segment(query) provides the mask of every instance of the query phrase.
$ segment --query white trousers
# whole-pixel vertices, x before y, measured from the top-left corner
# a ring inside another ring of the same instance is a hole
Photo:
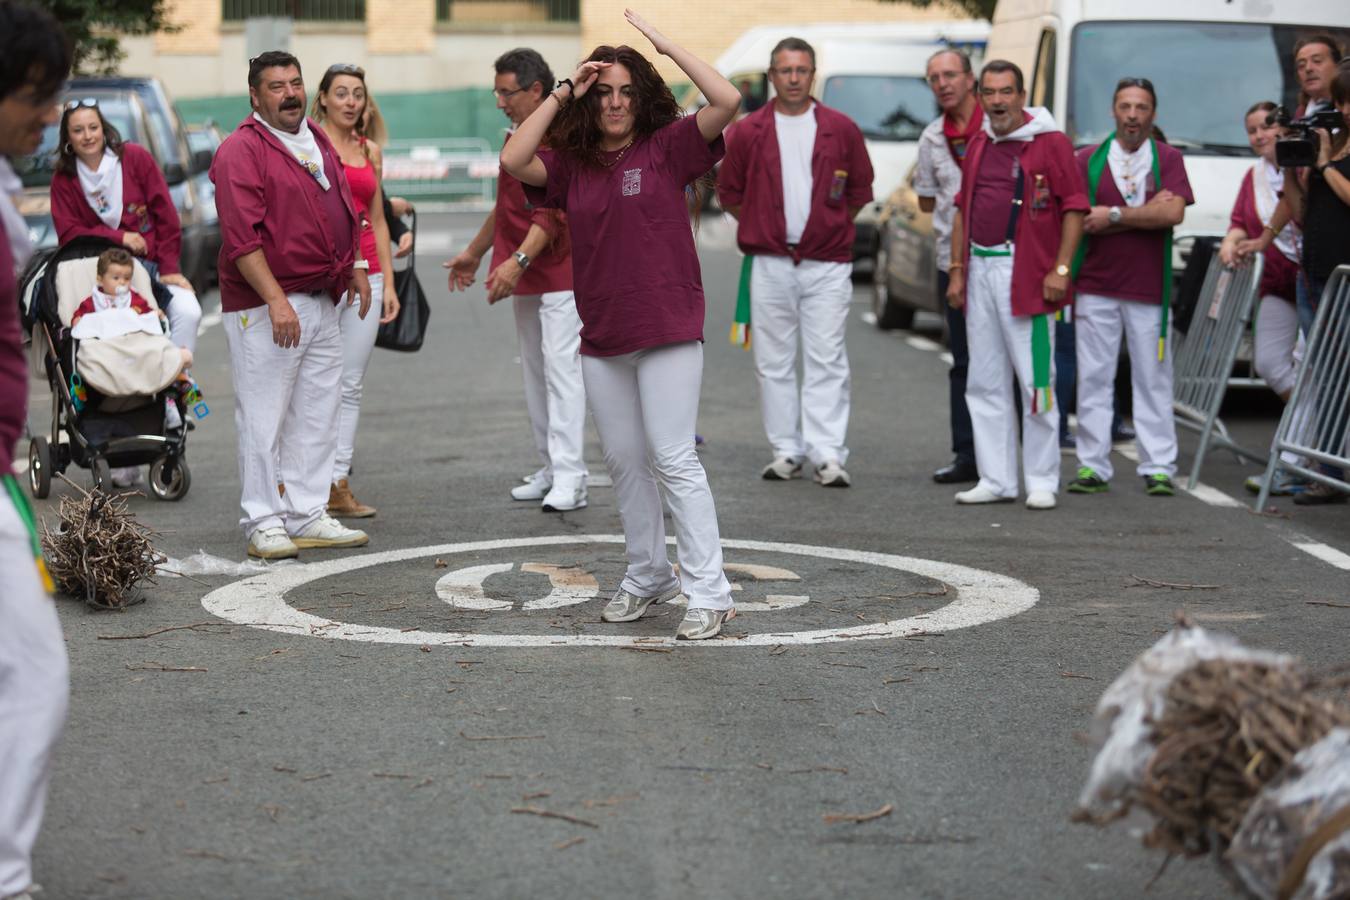
[[[705,472],[695,450],[694,438],[701,384],[703,351],[701,342],[684,342],[612,357],[582,356],[585,387],[616,493],[624,533],[628,566],[621,587],[634,595],[648,597],[667,591],[678,582],[667,555],[661,491],[669,505],[676,533],[679,580],[691,608],[730,609],[733,605],[725,573],[714,501]]]
[[[518,295],[512,299],[524,384],[525,398],[534,441],[541,458],[547,479],[555,483],[572,484],[582,482],[588,476],[584,460],[584,436],[586,401],[579,350],[581,325],[572,291],[560,291],[534,295]]]
[[[326,508],[336,453],[340,382],[343,358],[338,309],[327,295],[289,294],[289,300],[300,321],[300,347],[282,348],[274,344],[268,306],[224,314],[222,320],[229,348],[236,405],[235,410],[243,515],[239,523],[247,536],[257,529],[281,526],[294,535],[322,516]],[[286,484],[285,497],[278,495],[278,483]]]
[[[966,389],[966,398],[974,433],[979,485],[1002,497],[1016,497],[1019,492],[1018,459],[1018,426],[1013,391],[1020,391],[1021,409],[1022,471],[1027,491],[1059,491],[1058,409],[1044,409],[1033,413],[1032,317],[1011,314],[1012,257],[971,257],[965,314],[970,359]],[[1049,328],[1052,366],[1049,384],[1054,385],[1053,364],[1054,327]]]
[[[27,890],[32,884],[31,853],[41,825],[54,750],[66,719],[69,688],[68,665],[64,638],[52,598],[43,589],[34,560],[27,531],[9,496],[0,488],[0,898]]]
[[[1255,370],[1274,392],[1285,398],[1292,391],[1296,381],[1297,365],[1303,354],[1304,342],[1299,332],[1296,305],[1276,296],[1269,295],[1261,297],[1257,314],[1254,354]]]
[[[338,308],[342,347],[341,395],[336,456],[332,476],[333,483],[350,475],[365,374],[374,348],[382,311],[383,272],[368,275],[373,299],[364,320],[359,315],[360,301],[347,305],[349,296],[345,294]]]
[[[752,350],[760,388],[762,416],[766,434],[776,457],[808,458],[818,466],[830,461],[844,463],[849,455],[845,442],[850,410],[850,369],[845,344],[845,332],[852,293],[852,264],[806,260],[795,266],[788,256],[758,256],[753,260],[751,286]],[[797,359],[800,344],[802,363],[800,394],[798,388]]]
[[[165,312],[170,329],[171,340],[175,345],[195,353],[197,339],[202,313],[198,299],[192,291],[175,285],[166,285],[173,298]]]
[[[1077,453],[1080,466],[1090,468],[1107,481],[1113,477],[1111,427],[1114,408],[1114,385],[1123,332],[1131,364],[1133,417],[1139,461],[1137,475],[1175,475],[1178,448],[1173,411],[1173,380],[1171,326],[1163,361],[1158,360],[1161,313],[1160,306],[1079,292],[1076,302],[1077,403],[1078,407]]]

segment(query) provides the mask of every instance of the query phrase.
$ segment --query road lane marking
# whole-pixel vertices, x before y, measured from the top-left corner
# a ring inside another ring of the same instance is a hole
[[[1324,543],[1308,539],[1300,534],[1286,539],[1296,548],[1314,557],[1342,570],[1350,571],[1350,555],[1336,549]]]
[[[549,647],[568,646],[617,647],[675,645],[674,639],[615,634],[529,635],[423,631],[337,622],[296,610],[285,603],[286,593],[316,580],[382,564],[458,554],[521,548],[591,544],[623,545],[623,535],[598,534],[504,539],[391,550],[295,566],[282,567],[226,585],[207,594],[200,602],[208,613],[237,624],[290,634],[307,634],[318,638],[415,645],[459,645],[481,647]],[[746,540],[722,540],[723,548],[847,561],[903,571],[938,580],[955,589],[955,600],[940,608],[920,615],[857,626],[800,631],[755,633],[738,640],[691,642],[691,646],[763,646],[897,638],[929,632],[946,632],[996,621],[1027,611],[1039,601],[1039,590],[1008,576],[946,562],[842,548]],[[597,622],[591,627],[610,628]]]
[[[942,349],[942,345],[930,339],[919,335],[911,334],[904,337],[904,343],[915,349],[930,352],[940,352]]]

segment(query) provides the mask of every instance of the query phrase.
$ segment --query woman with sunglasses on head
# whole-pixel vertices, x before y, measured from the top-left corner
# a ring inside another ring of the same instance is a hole
[[[337,456],[331,482],[328,514],[339,517],[365,518],[374,516],[377,509],[358,502],[350,489],[350,477],[364,378],[380,325],[395,319],[400,304],[392,283],[391,240],[380,183],[382,152],[379,144],[367,138],[365,129],[370,102],[363,69],[351,64],[335,64],[325,72],[311,107],[311,117],[321,124],[341,160],[361,222],[360,234],[362,257],[370,262],[369,275],[373,304],[380,304],[381,316],[359,317],[359,307],[349,300],[340,306],[340,325],[343,347],[343,362]]]
[[[650,606],[686,594],[690,608],[677,630],[677,639],[713,638],[735,611],[723,565],[714,501],[695,448],[694,436],[702,374],[703,295],[700,270],[686,203],[686,187],[712,168],[726,151],[722,133],[740,108],[739,90],[707,64],[666,38],[629,9],[624,16],[662,54],[675,61],[710,103],[686,118],[652,63],[632,47],[599,46],[519,127],[500,155],[503,168],[525,184],[526,196],[534,205],[560,208],[568,212],[585,388],[617,495],[628,559],[627,575],[601,617],[608,622],[634,621]],[[669,505],[677,535],[678,579],[667,557],[659,483]],[[550,149],[538,149],[547,131]]]
[[[95,100],[85,99],[67,102],[60,124],[58,154],[51,186],[51,210],[59,241],[64,244],[76,237],[91,235],[113,240],[150,265],[152,276],[162,288],[155,291],[156,299],[168,318],[173,343],[194,352],[202,310],[190,282],[181,274],[179,258],[182,237],[180,220],[161,170],[150,152],[135,143],[123,141],[116,129],[104,117]]]

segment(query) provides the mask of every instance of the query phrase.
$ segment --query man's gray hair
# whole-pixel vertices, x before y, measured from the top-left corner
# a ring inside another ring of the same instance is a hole
[[[544,94],[548,93],[555,86],[554,77],[551,69],[539,53],[531,48],[517,48],[506,52],[496,59],[494,66],[498,75],[510,73],[515,75],[520,88],[527,90],[537,82],[541,84]]]
[[[816,58],[814,48],[803,39],[795,37],[788,37],[779,41],[771,51],[770,60],[770,68],[775,58],[779,52],[786,51],[805,52],[810,56],[812,68],[815,68]]]
[[[953,47],[945,47],[936,51],[928,58],[925,68],[938,58],[947,54],[952,54],[958,57],[962,66],[962,71],[966,74],[973,74],[973,70],[970,56],[963,50]]]

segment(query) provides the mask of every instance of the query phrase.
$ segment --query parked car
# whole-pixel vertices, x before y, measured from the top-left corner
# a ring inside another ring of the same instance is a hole
[[[98,77],[70,80],[63,101],[74,99],[95,99],[106,118],[125,139],[145,147],[159,163],[181,220],[183,236],[179,262],[183,273],[199,291],[207,286],[209,266],[214,265],[214,255],[208,256],[212,238],[218,247],[218,222],[204,220],[194,177],[208,171],[212,157],[210,152],[191,152],[183,125],[157,78]],[[59,124],[47,127],[37,154],[20,161],[17,167],[25,188],[18,207],[28,224],[32,241],[38,248],[55,246],[59,241],[50,213],[50,184],[57,151]]]
[[[877,220],[878,242],[873,279],[873,311],[877,327],[885,330],[911,327],[917,309],[941,313],[937,289],[936,249],[931,214],[923,212],[913,188],[916,166],[912,164],[899,186],[882,201]]]
[[[207,283],[213,285],[218,283],[217,263],[221,242],[218,217],[215,201],[215,186],[209,176],[209,163],[207,168],[200,169],[193,177],[204,235],[203,255],[205,263]],[[204,123],[187,125],[185,131],[190,151],[196,159],[199,154],[207,153],[212,160],[224,137],[213,121]]]

